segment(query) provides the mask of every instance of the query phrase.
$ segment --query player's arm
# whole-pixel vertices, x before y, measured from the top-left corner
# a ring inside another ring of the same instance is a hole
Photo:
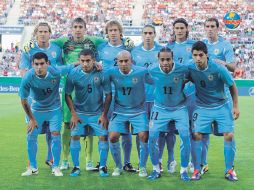
[[[104,96],[106,96],[104,101],[103,110],[103,111],[98,121],[98,123],[99,123],[106,129],[108,129],[108,120],[107,116],[110,106],[112,99],[112,93],[110,93],[112,92],[108,93]]]
[[[232,109],[233,116],[235,120],[239,117],[240,112],[238,106],[238,93],[237,88],[235,84],[235,82],[233,85],[229,87],[230,92],[233,102],[233,111]]]
[[[33,131],[35,129],[33,128],[38,128],[37,126],[37,122],[33,114],[32,113],[31,109],[28,103],[27,99],[21,99],[21,103],[24,110],[26,114],[29,118],[29,122],[27,132],[29,133]]]
[[[68,77],[66,82],[65,91],[65,100],[68,107],[71,113],[72,117],[70,123],[70,127],[71,129],[75,128],[78,122],[81,123],[81,121],[76,112],[74,106],[71,94],[72,94],[74,87],[74,85],[71,79],[69,78],[71,77]]]
[[[225,61],[218,59],[214,59],[215,62],[225,66],[230,72],[234,72],[236,67],[234,63],[228,63]]]

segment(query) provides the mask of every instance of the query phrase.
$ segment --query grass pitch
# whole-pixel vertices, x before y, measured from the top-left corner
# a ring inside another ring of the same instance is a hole
[[[81,151],[81,156],[80,160],[82,173],[81,176],[74,178],[69,177],[70,170],[64,172],[64,177],[56,177],[52,176],[49,168],[44,163],[46,155],[46,144],[44,135],[39,136],[39,148],[37,157],[39,168],[39,173],[37,176],[25,177],[21,177],[21,173],[24,172],[27,165],[26,140],[26,128],[24,120],[25,115],[22,109],[19,98],[17,94],[0,94],[0,132],[1,136],[0,141],[0,176],[0,190],[47,190],[70,189],[115,190],[130,190],[169,189],[176,190],[178,189],[191,190],[195,189],[200,190],[226,190],[249,190],[254,189],[254,177],[253,173],[254,155],[254,143],[253,139],[254,135],[254,119],[253,115],[254,111],[254,97],[239,97],[240,117],[236,122],[236,135],[237,151],[235,161],[236,170],[239,177],[239,181],[235,183],[228,182],[224,178],[223,138],[211,136],[211,142],[208,157],[209,167],[209,171],[200,181],[194,182],[184,182],[180,180],[179,171],[180,166],[179,153],[179,138],[175,149],[175,156],[178,163],[178,167],[177,173],[171,175],[166,172],[166,150],[163,158],[164,172],[161,178],[153,182],[146,180],[148,179],[138,177],[138,174],[133,174],[125,173],[118,177],[100,178],[97,173],[84,171],[85,162],[83,148]],[[138,163],[135,145],[135,138],[133,138],[133,152],[131,160],[133,165],[137,166]],[[94,162],[98,161],[97,142],[97,137],[94,140]],[[112,158],[109,152],[108,167],[111,175],[114,166]],[[151,163],[149,157],[148,164],[148,172],[150,173],[152,169]]]

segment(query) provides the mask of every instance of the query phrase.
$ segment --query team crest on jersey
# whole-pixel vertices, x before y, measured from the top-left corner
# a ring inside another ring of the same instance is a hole
[[[188,52],[192,51],[191,50],[191,47],[187,47],[186,50]]]
[[[173,81],[176,83],[180,82],[179,81],[179,78],[178,77],[174,77]]]
[[[153,128],[154,124],[154,123],[151,119],[149,123],[149,128]]]
[[[53,84],[57,83],[56,82],[56,79],[52,79],[51,82]]]
[[[97,83],[100,81],[99,77],[95,76],[94,78],[94,82]]]
[[[213,51],[215,55],[219,54],[219,49],[214,49],[214,51]]]
[[[214,80],[214,76],[211,74],[209,75],[208,76],[208,80],[210,81]]]
[[[138,78],[135,77],[133,78],[132,79],[133,84],[137,84],[138,82]]]
[[[56,52],[54,51],[52,52],[51,53],[52,57],[55,58],[56,58]]]

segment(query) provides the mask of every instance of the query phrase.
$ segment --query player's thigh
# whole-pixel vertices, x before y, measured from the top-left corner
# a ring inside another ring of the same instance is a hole
[[[219,133],[229,133],[234,132],[234,121],[233,116],[231,112],[231,107],[229,103],[226,104],[218,109],[215,121],[216,121]]]
[[[129,124],[128,119],[129,121],[129,116],[124,115],[115,113],[113,113],[111,118],[109,122],[108,132],[111,133],[109,132],[114,132],[126,134],[129,134]]]
[[[194,110],[192,118],[193,125],[192,132],[195,133],[211,133],[211,125],[214,119],[213,117],[214,113],[212,109],[199,108],[199,107]]]
[[[92,130],[94,135],[97,136],[107,136],[108,132],[101,124],[98,124],[98,121],[100,116],[98,115],[94,116],[90,116],[88,119],[88,123],[87,125],[91,127]]]
[[[61,131],[62,118],[62,114],[61,109],[56,109],[58,110],[51,111],[47,113],[48,120],[47,120],[49,123],[49,127],[51,132],[56,131]]]
[[[133,130],[133,134],[135,134],[146,131],[149,131],[148,122],[147,114],[146,113],[142,113],[134,116],[132,116],[129,118],[129,122],[132,124]]]

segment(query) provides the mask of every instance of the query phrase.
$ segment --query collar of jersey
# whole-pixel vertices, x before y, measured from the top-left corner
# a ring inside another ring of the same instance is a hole
[[[142,47],[141,45],[142,50],[149,52],[149,51],[153,51],[155,49],[155,45],[154,43],[154,47],[149,50],[145,49],[143,44]]]
[[[85,72],[82,68],[81,66],[81,72],[86,75],[91,74],[94,70],[93,68],[92,71],[89,73]]]
[[[207,38],[207,43],[210,45],[215,45],[220,41],[218,40],[215,42],[210,42]]]
[[[185,41],[181,42],[179,42],[175,41],[176,44],[183,44],[187,43],[187,38]]]
[[[175,63],[173,63],[173,65],[172,69],[169,73],[165,73],[161,68],[159,63],[159,68],[162,73],[166,75],[168,75],[172,73],[175,69]]]
[[[37,47],[41,50],[46,50],[50,49],[51,45],[51,43],[49,41],[49,46],[47,48],[43,48],[39,47],[38,42],[35,42]]]
[[[45,77],[42,78],[35,74],[36,77],[41,80],[42,79],[48,78],[47,77],[49,74],[48,70],[45,76]]]
[[[207,62],[207,67],[203,70],[201,70],[197,67],[196,63],[195,66],[198,71],[199,71],[203,72],[207,70],[208,70],[209,66],[209,62]]]
[[[133,70],[132,68],[128,74],[123,74],[125,73],[121,72],[120,68],[119,70],[120,74],[126,76],[130,75],[133,71]]]
[[[121,47],[123,45],[121,44],[120,44],[116,46],[112,45],[109,41],[108,44],[110,47]]]

